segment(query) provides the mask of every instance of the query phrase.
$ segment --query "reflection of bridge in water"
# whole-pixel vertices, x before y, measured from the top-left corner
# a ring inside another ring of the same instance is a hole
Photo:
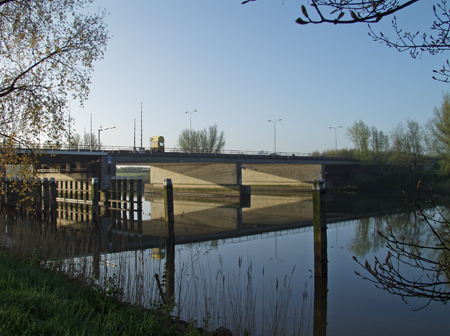
[[[251,203],[244,207],[222,203],[213,203],[200,200],[174,200],[176,245],[212,240],[227,239],[227,242],[252,239],[248,237],[265,235],[269,237],[275,234],[282,235],[293,230],[307,231],[312,230],[313,220],[313,211],[312,194],[305,193],[289,197],[283,196],[256,195],[251,197]],[[166,231],[164,216],[164,205],[162,199],[154,199],[150,201],[151,211],[151,219],[144,220],[142,224],[142,232],[135,231],[133,237],[130,232],[116,231],[111,235],[109,249],[113,251],[160,247],[164,242]],[[327,219],[328,227],[338,226],[355,219],[364,218],[377,212],[383,213],[400,211],[404,210],[404,201],[401,196],[398,202],[393,202],[392,209],[379,209],[377,201],[369,200],[370,210],[352,202],[358,195],[337,195],[329,194],[327,198],[328,215]],[[347,203],[346,207],[341,204],[343,197]]]
[[[312,231],[313,217],[312,193],[304,193],[290,196],[253,195],[247,204],[239,204],[229,203],[229,200],[213,201],[190,198],[174,200],[176,245],[212,240],[221,240],[226,239],[228,243],[255,239],[263,237],[270,237],[284,235],[294,231]],[[151,248],[159,248],[164,245],[166,234],[166,227],[164,217],[164,199],[152,198],[145,201],[143,206],[144,210],[142,226],[135,220],[138,214],[134,214],[135,218],[127,218],[127,225],[119,224],[113,218],[101,217],[101,224],[103,249],[110,251],[120,251]],[[327,219],[328,227],[333,227],[354,219],[364,218],[375,213],[383,213],[403,211],[405,205],[404,198],[400,195],[398,202],[392,202],[391,209],[381,208],[376,199],[369,199],[353,194],[339,194],[329,193],[327,197],[328,214]],[[90,225],[86,223],[77,223],[73,221],[58,219],[61,226],[78,230]]]

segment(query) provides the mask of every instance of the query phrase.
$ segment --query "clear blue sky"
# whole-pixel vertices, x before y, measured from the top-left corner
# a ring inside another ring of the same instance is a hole
[[[189,115],[183,112],[197,110],[192,116],[192,128],[196,130],[215,124],[226,133],[226,150],[274,150],[274,128],[269,119],[282,119],[277,125],[277,151],[306,153],[335,147],[335,132],[328,127],[344,126],[337,130],[337,147],[353,147],[345,135],[346,129],[359,119],[387,133],[409,117],[424,125],[432,115],[434,107],[440,105],[443,93],[450,90],[450,85],[432,80],[432,70],[441,68],[446,59],[446,54],[435,56],[424,54],[418,59],[412,59],[408,53],[402,53],[375,42],[369,37],[367,24],[336,26],[332,25],[300,26],[294,20],[301,15],[299,0],[261,0],[243,5],[240,0],[152,0],[142,1],[96,0],[91,9],[95,11],[105,8],[110,14],[106,19],[111,37],[104,59],[95,64],[89,99],[81,109],[76,102],[70,103],[77,133],[89,132],[91,115],[94,134],[101,127],[116,125],[116,130],[101,132],[102,143],[107,146],[132,146],[134,139],[134,119],[136,119],[136,145],[140,146],[140,110],[143,105],[143,145],[149,147],[149,137],[163,134],[168,148],[174,147],[181,129],[189,128]],[[432,1],[422,1],[397,14],[399,23],[415,31],[428,27],[433,20]],[[373,28],[389,34],[391,22],[389,17]]]

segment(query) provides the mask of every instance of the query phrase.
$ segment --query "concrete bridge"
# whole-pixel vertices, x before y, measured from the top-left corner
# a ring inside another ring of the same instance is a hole
[[[313,180],[318,179],[324,179],[328,182],[343,181],[352,176],[354,172],[359,166],[360,161],[349,158],[317,157],[309,156],[287,155],[210,154],[206,153],[178,153],[170,152],[162,153],[138,152],[121,150],[113,151],[65,150],[49,150],[38,159],[41,165],[39,172],[42,177],[49,176],[59,179],[84,179],[94,177],[100,178],[102,189],[108,188],[110,179],[116,175],[116,165],[145,166],[151,166],[150,173],[150,184],[156,186],[162,186],[164,179],[171,178],[175,186],[190,186],[212,188],[247,185],[252,186],[292,186],[310,188]]]

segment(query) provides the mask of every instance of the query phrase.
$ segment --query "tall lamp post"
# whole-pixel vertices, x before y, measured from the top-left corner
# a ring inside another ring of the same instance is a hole
[[[339,126],[335,127],[329,127],[330,129],[334,129],[335,131],[335,151],[337,155],[337,130],[338,128],[342,128],[342,126]]]
[[[268,120],[268,122],[272,122],[274,125],[274,151],[275,155],[277,153],[276,150],[276,124],[278,121],[282,121],[282,119],[278,119],[276,120]]]
[[[73,99],[69,101],[69,111],[68,128],[68,133],[69,131],[68,137],[69,137],[68,141],[69,149],[73,148],[72,147],[71,126],[71,102],[75,99]]]
[[[108,127],[102,128],[102,126],[100,126],[100,128],[98,130],[98,147],[100,150],[100,133],[101,131],[105,131],[115,129],[115,126]]]
[[[186,111],[185,113],[188,113],[190,116],[190,122],[189,133],[188,137],[189,147],[189,152],[190,154],[192,149],[191,147],[191,143],[190,139],[191,135],[191,117],[192,113],[198,112],[197,111],[197,109],[193,110],[195,111],[190,112]]]

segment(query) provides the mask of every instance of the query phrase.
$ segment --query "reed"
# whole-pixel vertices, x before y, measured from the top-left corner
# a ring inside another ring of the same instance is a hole
[[[97,233],[94,229],[71,229],[60,227],[55,230],[49,230],[30,221],[22,221],[5,217],[0,222],[0,237],[2,246],[12,255],[23,260],[33,260],[42,266],[66,273],[69,278],[81,279],[84,283],[104,290],[123,301],[148,309],[163,309],[175,319],[187,321],[204,330],[212,331],[220,327],[225,327],[231,330],[234,335],[305,335],[309,333],[309,323],[311,319],[311,301],[308,296],[310,289],[305,285],[303,297],[303,305],[299,308],[292,301],[292,285],[291,281],[295,271],[276,279],[275,283],[265,279],[265,271],[262,272],[262,288],[255,285],[252,261],[239,256],[237,263],[237,271],[230,271],[225,268],[223,259],[220,255],[218,265],[205,262],[212,249],[194,245],[190,246],[191,254],[182,256],[181,250],[177,248],[176,257],[175,302],[169,307],[164,307],[154,274],[163,276],[165,267],[163,249],[152,249],[110,253],[99,253]]]

